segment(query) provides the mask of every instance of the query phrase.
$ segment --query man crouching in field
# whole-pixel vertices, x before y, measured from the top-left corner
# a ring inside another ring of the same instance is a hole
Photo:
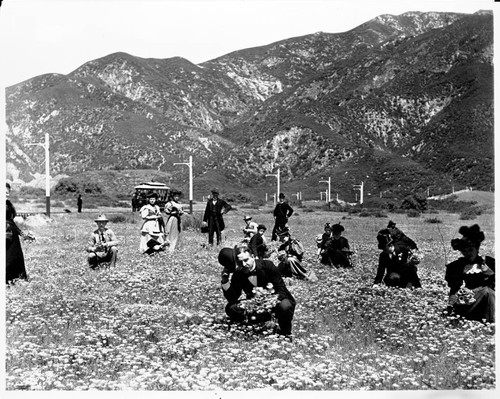
[[[237,267],[229,282],[229,273],[223,273],[221,280],[222,287],[224,295],[228,302],[225,309],[227,314],[231,320],[238,322],[258,323],[267,321],[271,319],[271,313],[275,314],[278,320],[279,327],[278,334],[287,336],[291,335],[292,321],[296,302],[286,286],[277,267],[271,261],[258,259],[251,253],[247,244],[243,243],[235,247],[235,251]],[[264,311],[252,312],[246,309],[243,303],[238,300],[243,290],[248,300],[254,298],[257,292],[261,292],[266,288],[271,288],[276,296],[276,301],[271,308]]]
[[[90,267],[94,269],[99,266],[100,263],[109,262],[109,266],[111,267],[115,266],[118,251],[117,247],[118,241],[114,232],[110,229],[106,227],[108,220],[105,215],[99,215],[95,221],[98,227],[91,235],[89,240],[87,249],[88,255],[87,259]]]

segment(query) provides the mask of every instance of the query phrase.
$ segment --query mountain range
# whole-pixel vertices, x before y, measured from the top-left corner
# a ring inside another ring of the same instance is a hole
[[[187,172],[173,163],[186,161],[192,155],[195,190],[207,192],[215,184],[223,191],[261,192],[273,190],[277,180],[265,175],[280,173],[282,189],[288,192],[304,191],[315,197],[327,186],[320,182],[331,177],[332,191],[347,199],[354,197],[353,185],[363,182],[368,195],[401,198],[411,193],[430,191],[434,194],[450,191],[452,186],[467,186],[490,191],[494,183],[493,82],[493,15],[491,11],[479,11],[473,14],[433,12],[409,12],[399,15],[381,15],[349,31],[341,33],[316,33],[284,40],[264,46],[239,50],[196,65],[183,58],[146,59],[119,52],[88,62],[69,74],[44,74],[6,88],[6,119],[9,130],[6,138],[7,178],[28,182],[44,171],[41,149],[27,144],[43,141],[46,132],[50,133],[51,175],[84,176],[112,170],[128,176],[130,170],[149,169],[167,174],[171,184],[187,189]]]

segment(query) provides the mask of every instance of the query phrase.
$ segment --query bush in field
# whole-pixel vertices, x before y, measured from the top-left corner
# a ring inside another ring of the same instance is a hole
[[[136,224],[138,220],[138,218],[135,214],[132,213],[128,214],[119,214],[109,215],[107,216],[111,223],[127,223]]]
[[[438,218],[434,217],[435,218],[428,218],[423,221],[426,223],[435,224],[439,224],[443,222]]]
[[[472,207],[468,209],[461,212],[460,215],[460,219],[463,220],[472,220],[476,218],[478,216],[482,214],[482,210],[480,208],[474,207]]]
[[[406,214],[407,214],[408,217],[420,217],[420,212],[418,210],[414,209],[409,209],[411,210],[408,210]]]
[[[427,209],[427,199],[425,196],[418,194],[413,194],[406,196],[401,205],[401,209],[411,210],[411,209],[419,211],[422,211]]]
[[[392,200],[384,198],[375,197],[371,197],[364,201],[363,206],[370,209],[381,209],[389,211],[393,211],[396,207],[396,205]]]
[[[96,183],[83,179],[76,177],[71,177],[69,178],[64,178],[59,181],[55,187],[55,192],[60,194],[71,193],[100,194],[102,191],[101,187]]]
[[[191,214],[186,213],[182,216],[181,221],[181,229],[183,230],[187,230],[200,231],[202,222],[203,215],[202,213],[196,214],[195,213]]]

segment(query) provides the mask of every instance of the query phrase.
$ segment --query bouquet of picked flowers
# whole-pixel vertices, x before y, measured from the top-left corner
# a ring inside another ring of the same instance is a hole
[[[457,298],[455,303],[461,305],[469,305],[475,302],[475,298],[474,293],[473,291],[465,287],[461,287],[457,293],[456,294]]]
[[[412,265],[418,265],[423,259],[423,255],[419,252],[410,252],[408,258],[408,263]]]
[[[246,299],[240,301],[240,307],[246,310],[247,314],[258,314],[262,313],[269,312],[279,303],[278,296],[275,292],[273,286],[270,282],[266,287],[253,287],[253,294],[254,294],[252,298]]]

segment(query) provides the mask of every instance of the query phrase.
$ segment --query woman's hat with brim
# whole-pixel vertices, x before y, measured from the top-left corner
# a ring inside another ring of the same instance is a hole
[[[176,196],[180,196],[178,197],[182,196],[182,192],[179,190],[172,190],[171,189],[170,194],[172,197]]]
[[[479,225],[475,224],[475,225],[469,227],[465,226],[460,227],[459,232],[464,237],[451,240],[451,245],[453,249],[461,251],[467,248],[474,248],[479,249],[480,245],[485,238],[484,232],[481,231]]]
[[[104,214],[100,214],[94,221],[97,222],[109,222],[109,221]]]
[[[147,198],[158,198],[158,194],[155,192],[149,194],[148,193]]]
[[[259,224],[257,228],[257,230],[267,230],[266,226],[262,224]]]

